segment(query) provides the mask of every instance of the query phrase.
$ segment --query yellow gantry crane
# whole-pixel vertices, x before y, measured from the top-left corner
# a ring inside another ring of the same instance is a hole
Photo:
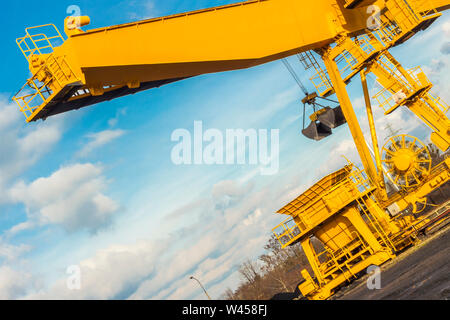
[[[26,29],[26,35],[16,42],[27,60],[32,75],[13,99],[30,122],[203,74],[248,68],[297,54],[304,68],[314,70],[311,80],[318,91],[305,97],[302,102],[313,104],[317,97],[326,98],[335,93],[339,102],[339,107],[314,110],[310,125],[302,131],[309,138],[319,140],[331,134],[333,128],[347,123],[364,167],[360,169],[351,164],[321,180],[278,212],[290,216],[287,220],[275,228],[274,232],[283,247],[300,243],[308,259],[314,274],[302,271],[305,280],[299,287],[303,295],[310,299],[326,299],[370,265],[379,265],[392,258],[400,251],[414,243],[414,229],[426,224],[429,220],[412,216],[408,212],[416,213],[428,194],[450,180],[450,157],[433,167],[428,148],[417,138],[403,134],[391,137],[384,146],[379,146],[375,128],[371,102],[376,100],[387,116],[401,107],[409,109],[431,129],[431,140],[442,152],[450,148],[450,121],[447,115],[449,107],[443,100],[431,94],[432,84],[420,67],[407,69],[390,53],[390,49],[405,42],[418,32],[426,29],[450,7],[450,0],[253,0],[170,16],[85,31],[80,28],[91,23],[88,16],[65,18],[65,37],[51,24]],[[346,87],[355,77],[360,79],[364,95],[374,155],[373,159],[353,108]],[[366,80],[368,74],[374,75],[382,88],[371,98]],[[324,251],[317,253],[311,242],[313,236],[323,243]],[[398,192],[386,193],[386,181],[396,185]]]

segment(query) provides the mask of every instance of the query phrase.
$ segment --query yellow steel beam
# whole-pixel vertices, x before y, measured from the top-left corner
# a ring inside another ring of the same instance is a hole
[[[360,72],[360,73],[364,96],[366,106],[366,110],[372,141],[372,145],[374,153],[376,166],[377,166],[378,176],[378,182],[381,188],[377,192],[381,193],[381,199],[387,199],[387,195],[385,187],[384,176],[381,158],[381,155],[378,142],[375,125],[375,122],[372,110],[371,100],[367,83],[366,75],[366,71],[364,70]]]
[[[68,39],[51,54],[53,60],[62,62],[67,68],[48,64],[49,55],[39,54],[35,51],[27,57],[33,77],[30,81],[38,80],[48,84],[50,95],[39,104],[37,99],[17,93],[15,99],[26,116],[28,122],[144,90],[160,86],[175,81],[203,74],[247,68],[279,59],[308,50],[317,50],[333,43],[339,34],[356,35],[364,33],[374,11],[366,7],[344,8],[350,3],[345,0],[321,0],[316,1],[294,0],[251,0],[244,2],[159,18],[85,31],[81,31],[77,26],[83,26],[89,23],[89,17],[68,17],[65,22],[65,29]],[[450,0],[431,0],[420,4],[424,11],[435,8],[443,11],[450,6]],[[381,9],[386,7],[385,0],[357,1],[359,5],[372,3]],[[70,77],[59,78],[64,68],[70,69]],[[63,88],[55,86],[56,79]]]
[[[434,8],[436,8],[439,12],[444,11],[450,9],[450,1],[446,0],[430,0],[426,3],[424,3],[424,6],[429,6],[429,7]],[[427,7],[427,8],[428,10],[429,8]]]
[[[75,32],[63,46],[71,67],[82,69],[87,85],[109,85],[121,83],[132,83],[189,77],[201,74],[246,68],[278,59],[303,51],[320,48],[332,42],[340,30],[353,34],[364,32],[371,14],[366,8],[344,9],[344,1],[338,0],[305,1],[295,0],[253,0],[235,4],[115,26],[90,30],[85,33]],[[433,0],[429,4],[443,7],[450,4],[450,0]],[[381,0],[373,3],[383,8],[385,2]]]
[[[317,258],[317,255],[311,242],[311,238],[306,238],[301,241],[301,245],[304,252],[307,258],[316,277],[319,284],[323,284],[324,280],[322,276],[322,272],[321,272],[319,267],[320,263]]]
[[[108,85],[122,83],[155,81],[164,79],[183,78],[208,73],[246,68],[278,59],[303,51],[321,47],[328,43],[332,42],[337,33],[331,22],[338,17],[332,6],[337,2],[332,0],[312,1],[284,0],[257,0],[182,14],[93,30],[71,36],[63,46],[72,66],[82,69],[87,85]]]
[[[347,120],[348,125],[356,146],[363,165],[371,181],[373,186],[381,187],[377,172],[369,150],[354,110],[349,96],[346,89],[346,85],[339,72],[338,66],[334,60],[330,58],[328,54],[330,50],[322,55],[322,57],[324,62],[342,109],[343,114]]]

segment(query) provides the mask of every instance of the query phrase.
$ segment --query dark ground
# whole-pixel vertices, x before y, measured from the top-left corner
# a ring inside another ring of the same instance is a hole
[[[450,226],[448,225],[431,236],[415,247],[408,250],[400,255],[393,261],[391,261],[382,266],[381,277],[381,289],[377,290],[369,290],[366,284],[368,276],[364,276],[338,292],[332,299],[348,300],[450,300]]]

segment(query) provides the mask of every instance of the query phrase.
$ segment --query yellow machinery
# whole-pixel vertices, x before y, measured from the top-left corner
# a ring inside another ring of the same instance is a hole
[[[80,28],[90,23],[90,17],[70,17],[65,20],[65,38],[54,25],[27,28],[25,36],[16,40],[28,63],[32,75],[13,99],[29,122],[203,74],[246,68],[298,54],[301,64],[315,72],[311,79],[317,91],[303,101],[336,94],[340,104],[338,108],[320,110],[311,117],[312,125],[303,131],[311,138],[319,140],[331,134],[331,128],[347,123],[364,167],[362,171],[351,164],[321,180],[306,192],[278,212],[291,216],[274,230],[283,247],[300,242],[314,272],[314,276],[303,270],[305,281],[299,288],[309,299],[326,299],[337,289],[372,264],[379,265],[394,257],[395,253],[413,243],[412,229],[429,222],[403,214],[410,206],[413,212],[419,212],[418,205],[425,203],[428,194],[450,180],[450,158],[433,167],[427,147],[415,137],[400,135],[393,137],[381,148],[378,144],[371,104],[372,99],[389,114],[401,107],[408,108],[432,130],[431,140],[442,152],[450,148],[450,121],[447,115],[449,108],[445,102],[431,94],[432,85],[420,68],[406,69],[390,54],[389,49],[408,40],[418,32],[427,28],[450,7],[450,0],[252,0],[224,6],[86,31]],[[345,86],[356,77],[360,77],[365,100],[374,156],[373,160]],[[368,73],[375,76],[382,89],[371,98],[366,80]],[[320,240],[325,250],[319,254],[310,243],[313,236]],[[399,191],[392,194],[386,192],[386,180],[395,184]],[[339,121],[330,112],[343,115]]]
[[[430,221],[426,218],[416,218],[411,215],[398,215],[394,217],[388,210],[384,210],[377,200],[376,189],[370,181],[365,172],[350,164],[344,168],[325,177],[297,198],[277,212],[283,214],[291,216],[273,230],[283,248],[294,244],[300,243],[314,273],[314,280],[307,270],[302,270],[302,275],[305,281],[299,286],[301,292],[306,298],[321,300],[329,298],[337,289],[357,277],[359,273],[364,272],[370,265],[379,265],[393,258],[396,254],[414,243],[417,230],[426,225]],[[447,181],[450,179],[450,157],[445,162],[445,169],[442,178]],[[320,252],[312,246],[311,237],[317,238],[323,246]],[[431,190],[429,185],[426,190]]]
[[[357,274],[371,265],[378,265],[392,258],[395,245],[400,246],[404,243],[392,243],[390,238],[400,232],[400,228],[395,224],[391,224],[388,215],[376,205],[374,198],[375,187],[371,185],[364,172],[350,165],[324,178],[296,199],[277,212],[292,216],[274,230],[283,247],[300,242],[314,272],[316,280],[312,278],[306,270],[301,271],[305,281],[299,287],[304,296],[314,299],[325,299],[329,297],[334,289],[351,279]],[[317,253],[311,242],[311,238],[314,234],[324,246],[325,250]]]

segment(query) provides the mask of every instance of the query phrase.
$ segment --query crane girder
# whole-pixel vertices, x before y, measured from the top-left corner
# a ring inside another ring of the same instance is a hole
[[[62,45],[52,47],[51,38],[35,29],[27,29],[26,36],[17,41],[28,61],[33,75],[14,98],[29,122],[72,110],[183,79],[204,74],[247,68],[262,64],[309,50],[317,50],[333,43],[339,34],[357,35],[365,32],[374,11],[368,9],[368,5],[374,5],[381,9],[385,8],[385,0],[356,1],[339,0],[302,1],[297,0],[252,0],[233,4],[169,16],[85,31],[79,28],[91,22],[88,17],[68,17],[65,22],[66,40],[57,32],[63,41]],[[423,2],[423,10],[433,9],[444,10],[450,6],[450,0],[431,0]],[[44,53],[38,43],[50,44],[51,53]],[[33,44],[22,49],[26,42]]]

